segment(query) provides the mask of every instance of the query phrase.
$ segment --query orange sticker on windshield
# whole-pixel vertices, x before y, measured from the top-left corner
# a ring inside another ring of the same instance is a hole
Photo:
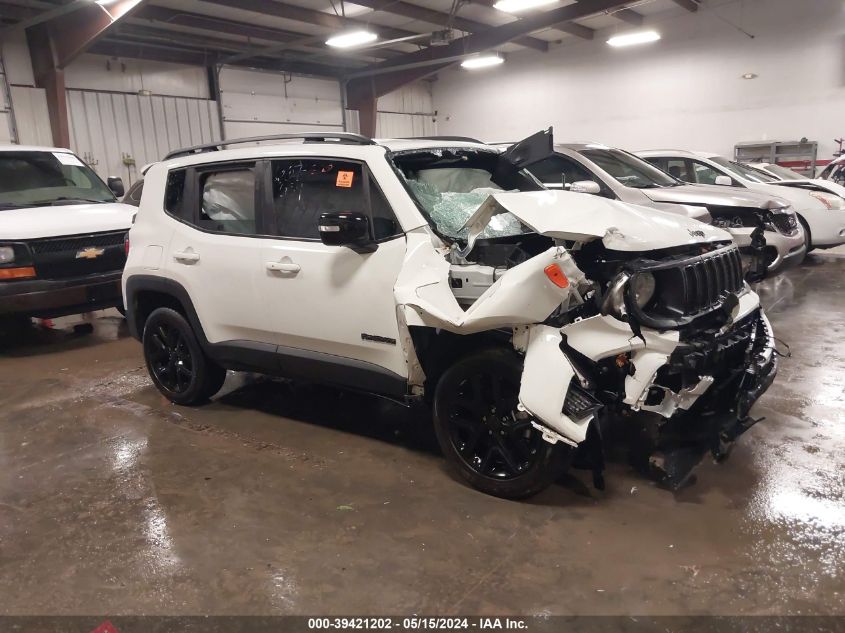
[[[337,176],[336,183],[336,187],[348,188],[352,187],[354,172],[350,171],[339,171]]]

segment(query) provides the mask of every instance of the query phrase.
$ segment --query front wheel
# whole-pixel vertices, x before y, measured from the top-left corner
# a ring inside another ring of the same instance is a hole
[[[155,385],[163,395],[176,404],[189,405],[204,402],[221,389],[227,371],[214,363],[204,354],[194,333],[184,316],[169,308],[158,308],[152,312],[145,323],[142,341],[145,360],[150,375]]]
[[[804,240],[805,244],[805,255],[809,253],[814,250],[812,243],[812,235],[809,226],[804,218],[798,215],[798,219],[803,228],[805,236]]]
[[[444,373],[437,384],[434,399],[434,425],[438,442],[449,463],[461,478],[480,491],[496,496],[514,499],[529,497],[549,486],[562,471],[571,453],[568,447],[553,445],[543,440],[540,432],[532,426],[527,416],[518,414],[517,408],[523,360],[513,351],[503,348],[493,348],[472,353],[458,360]]]

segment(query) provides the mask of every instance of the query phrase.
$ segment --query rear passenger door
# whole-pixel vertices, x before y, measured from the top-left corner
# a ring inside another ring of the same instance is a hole
[[[169,173],[165,205],[168,213],[177,221],[166,255],[166,265],[171,277],[185,288],[190,296],[206,337],[211,343],[251,341],[272,344],[274,340],[273,325],[268,318],[267,305],[259,290],[259,281],[264,270],[261,256],[262,246],[272,241],[261,233],[266,233],[258,211],[263,194],[264,179],[258,175],[269,167],[266,161],[243,161],[202,165]]]
[[[259,292],[276,335],[283,373],[298,375],[316,373],[327,381],[365,387],[356,376],[378,379],[380,374],[407,377],[406,363],[399,339],[399,329],[393,291],[404,258],[406,241],[403,232],[384,195],[364,162],[326,158],[286,158],[272,160],[268,175],[267,197],[269,232],[278,239],[262,242],[261,257],[263,268]],[[322,212],[361,212],[369,216],[372,235],[378,245],[373,253],[358,253],[346,247],[325,245],[320,240],[318,226]],[[380,386],[367,384],[367,389],[384,390]]]

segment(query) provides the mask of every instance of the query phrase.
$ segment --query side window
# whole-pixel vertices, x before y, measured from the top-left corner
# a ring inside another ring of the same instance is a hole
[[[272,183],[273,205],[269,221],[271,233],[284,237],[319,240],[318,222],[322,213],[348,212],[371,213],[374,238],[379,239],[396,235],[400,232],[400,228],[388,203],[373,180],[364,181],[364,170],[362,164],[340,160],[304,158],[272,161]],[[367,201],[368,193],[370,200],[369,209]]]
[[[593,180],[598,181],[595,177],[583,167],[576,162],[559,155],[554,155],[531,166],[528,170],[543,183],[550,186],[563,185],[564,179],[567,185],[577,181]]]
[[[122,201],[123,203],[138,207],[140,204],[143,188],[143,180],[140,180],[133,184],[127,192]]]
[[[198,221],[198,226],[204,229],[226,233],[245,234],[257,234],[255,207],[255,173],[253,167],[238,166],[230,168],[222,168],[216,171],[204,171],[199,174],[200,210]]]
[[[715,184],[716,178],[722,174],[711,167],[710,166],[698,161],[692,161],[694,177],[692,181],[701,184]]]
[[[183,211],[183,207],[185,184],[186,174],[185,170],[175,170],[168,173],[165,190],[164,199],[164,207],[167,212],[175,217],[188,219]]]
[[[661,166],[659,167],[674,177],[686,182],[695,182],[694,174],[690,173],[688,160],[682,159],[673,159],[675,158],[666,160],[666,167]]]

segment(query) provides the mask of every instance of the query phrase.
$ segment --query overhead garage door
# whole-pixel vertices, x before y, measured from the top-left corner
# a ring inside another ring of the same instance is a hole
[[[219,85],[225,138],[229,139],[272,134],[304,132],[308,130],[343,131],[343,116],[339,82],[331,80],[229,67],[223,67],[219,74]]]

